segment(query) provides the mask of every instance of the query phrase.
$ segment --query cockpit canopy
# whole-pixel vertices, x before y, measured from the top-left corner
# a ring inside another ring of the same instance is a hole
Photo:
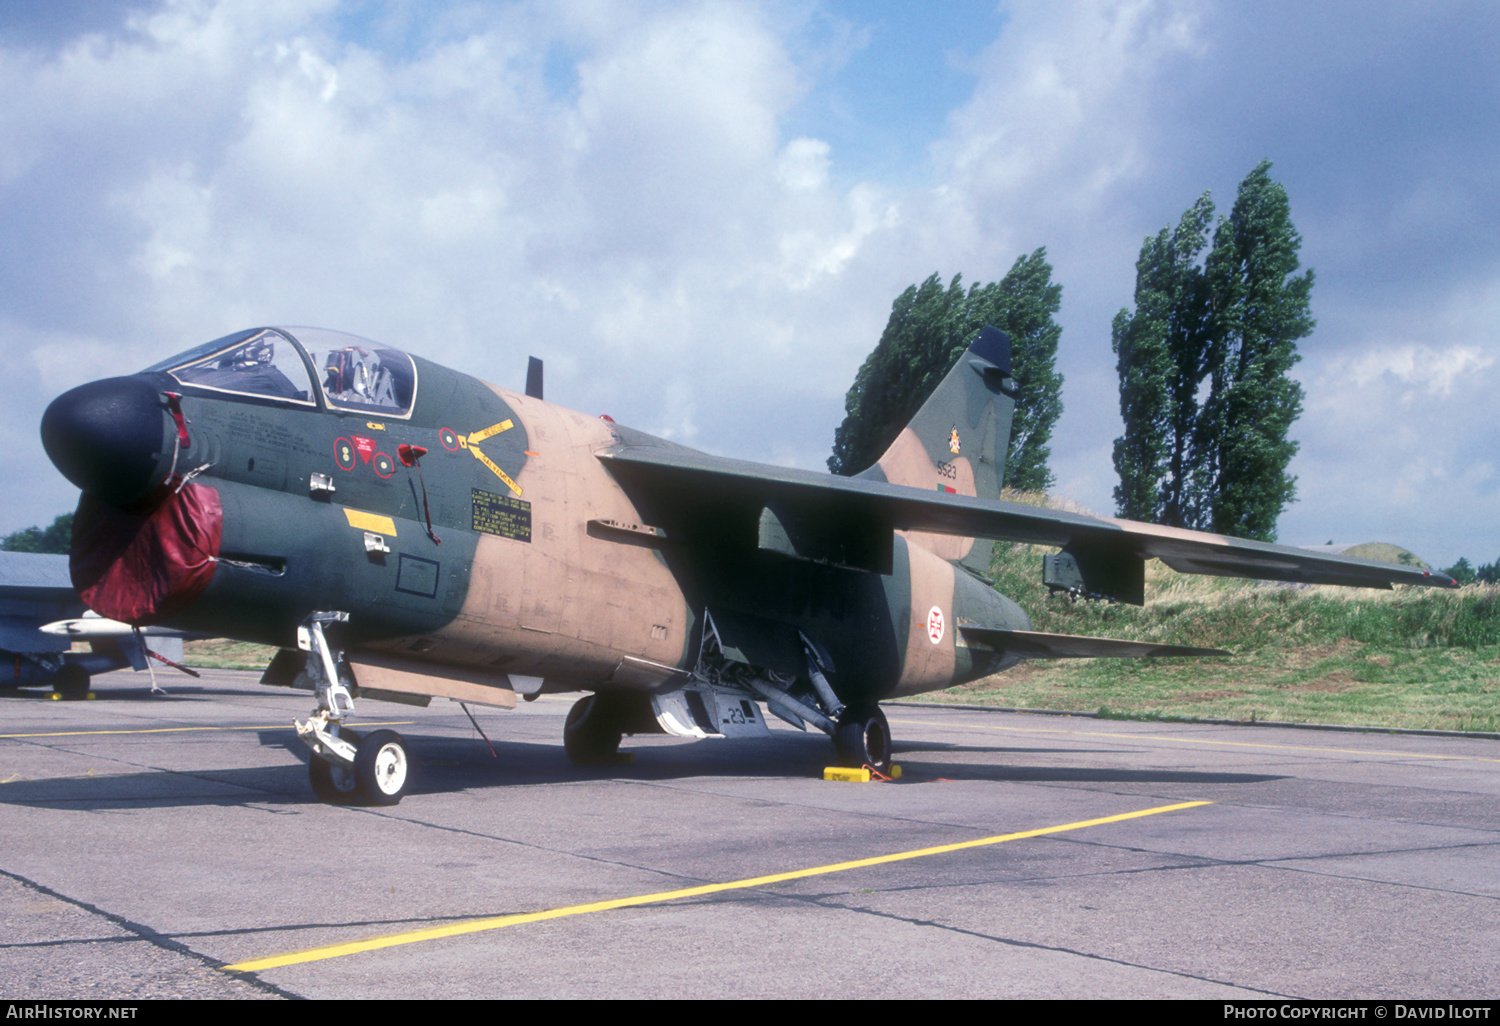
[[[252,328],[217,339],[147,368],[146,372],[166,372],[183,385],[316,407],[320,393],[327,408],[375,414],[389,418],[409,417],[416,392],[416,366],[407,353],[349,334],[317,328]]]

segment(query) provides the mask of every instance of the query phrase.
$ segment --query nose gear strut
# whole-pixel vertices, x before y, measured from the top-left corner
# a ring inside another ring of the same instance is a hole
[[[329,804],[359,804],[389,806],[399,803],[408,786],[410,762],[402,737],[391,730],[378,730],[365,738],[344,726],[344,718],[353,714],[357,685],[340,651],[329,644],[324,625],[348,622],[349,613],[341,611],[313,612],[297,629],[298,648],[310,654],[303,669],[317,696],[318,703],[305,722],[293,721],[299,737],[312,751],[308,774],[315,794]]]

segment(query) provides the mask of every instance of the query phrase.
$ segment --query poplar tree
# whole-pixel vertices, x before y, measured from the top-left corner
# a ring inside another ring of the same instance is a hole
[[[1208,346],[1209,296],[1199,259],[1215,209],[1207,192],[1184,215],[1175,231],[1164,227],[1155,239],[1146,239],[1138,261],[1134,316],[1121,309],[1112,323],[1112,341],[1120,382],[1120,405],[1126,433],[1114,442],[1114,464],[1121,481],[1114,491],[1119,516],[1182,527],[1195,524],[1202,497],[1193,488],[1194,434],[1198,413],[1197,385],[1204,376]]]
[[[1054,318],[1060,307],[1062,287],[1053,283],[1044,247],[1017,259],[1002,281],[964,287],[961,275],[955,275],[945,288],[938,274],[904,290],[896,300],[881,339],[859,370],[846,398],[846,417],[836,432],[830,471],[852,476],[875,463],[956,362],[981,327],[992,325],[1006,332],[1012,339],[1012,371],[1019,388],[1006,464],[1006,484],[1022,490],[1044,490],[1054,481],[1047,465],[1052,429],[1061,411],[1062,376],[1055,371],[1056,350],[1061,331]]]
[[[1296,342],[1312,333],[1316,323],[1309,310],[1313,271],[1296,276],[1301,238],[1293,226],[1285,189],[1269,177],[1270,162],[1264,160],[1241,184],[1230,218],[1218,226],[1205,272],[1213,303],[1209,353],[1210,389],[1200,416],[1203,485],[1212,499],[1208,528],[1216,532],[1274,542],[1278,515],[1295,497],[1295,479],[1286,470],[1299,446],[1288,435],[1302,408],[1303,389],[1289,374],[1299,358]]]
[[[1302,388],[1289,374],[1297,359],[1296,341],[1310,335],[1315,323],[1309,311],[1313,271],[1295,277],[1301,240],[1292,223],[1285,189],[1269,177],[1270,162],[1263,162],[1242,181],[1230,217],[1219,220],[1207,259],[1198,263],[1215,209],[1207,193],[1185,214],[1177,229],[1145,240],[1137,266],[1136,311],[1121,310],[1115,319],[1112,342],[1117,358],[1125,434],[1115,442],[1114,460],[1120,483],[1115,492],[1118,515],[1273,542],[1279,513],[1295,498],[1295,479],[1285,471],[1298,446],[1288,434],[1301,409]]]

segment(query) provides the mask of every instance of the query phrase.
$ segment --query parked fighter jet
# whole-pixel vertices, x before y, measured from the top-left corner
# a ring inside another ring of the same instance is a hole
[[[101,618],[85,609],[69,578],[67,556],[0,551],[0,683],[0,688],[12,689],[50,684],[61,698],[81,698],[88,694],[91,676],[131,666],[138,671],[148,669],[150,657],[176,667],[181,661],[183,640],[179,633],[154,627],[142,629]],[[71,652],[75,640],[89,643],[89,652]]]
[[[879,701],[949,687],[1033,658],[1202,654],[1207,650],[1031,632],[1027,614],[984,580],[992,538],[1061,547],[1042,570],[1050,587],[1140,604],[1147,558],[1184,572],[1388,588],[1394,583],[1454,584],[1429,571],[1162,527],[1041,509],[998,500],[1016,391],[1007,336],[986,327],[876,466],[851,479],[719,458],[544,402],[536,362],[525,395],[504,390],[379,343],[322,329],[256,328],[211,341],[132,375],[85,384],[52,402],[41,428],[52,461],[83,493],[76,515],[71,577],[90,607],[129,624],[159,624],[281,646],[264,682],[312,687],[318,706],[298,730],[312,749],[311,784],[324,800],[395,804],[406,790],[408,759],[403,739],[386,729],[362,738],[345,725],[357,696],[426,703],[433,696],[513,707],[516,693],[586,692],[566,718],[564,748],[580,764],[613,761],[623,734],[656,731],[691,737],[765,734],[765,712],[831,734],[845,763],[889,767],[892,743]]]

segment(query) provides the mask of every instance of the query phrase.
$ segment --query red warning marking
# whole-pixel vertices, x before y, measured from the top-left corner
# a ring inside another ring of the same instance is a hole
[[[444,427],[439,429],[439,439],[444,448],[450,451],[457,451],[459,447],[459,439],[457,434],[450,428]]]
[[[375,440],[366,437],[355,435],[352,440],[362,460],[368,465],[375,453]]]
[[[933,606],[930,610],[927,621],[927,628],[930,641],[934,644],[940,643],[945,632],[943,611],[937,606]]]
[[[348,472],[354,468],[356,458],[353,444],[347,438],[339,437],[335,443],[335,452],[336,462],[340,469]]]
[[[389,478],[395,470],[395,463],[391,456],[384,453],[375,453],[373,457],[373,467],[378,477],[383,478]]]

